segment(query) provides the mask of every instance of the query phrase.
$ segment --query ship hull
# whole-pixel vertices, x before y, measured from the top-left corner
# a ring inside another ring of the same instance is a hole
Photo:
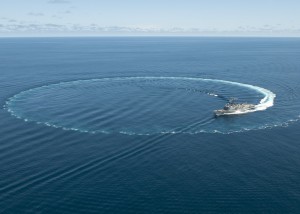
[[[245,114],[249,112],[250,111],[231,111],[221,110],[217,110],[213,112],[216,114],[214,115],[219,116],[228,116],[232,115]]]
[[[216,110],[214,112],[216,116],[231,115],[245,114],[251,112],[253,112],[255,110],[255,106],[251,104],[231,104],[233,105],[229,105],[228,104],[227,109],[225,105],[224,109]]]

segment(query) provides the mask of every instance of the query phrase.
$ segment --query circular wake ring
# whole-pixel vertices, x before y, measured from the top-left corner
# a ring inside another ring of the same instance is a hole
[[[190,81],[195,83],[199,82],[212,83],[217,83],[234,86],[241,87],[254,91],[262,95],[264,97],[254,106],[256,106],[255,110],[250,111],[260,111],[265,110],[270,107],[274,105],[275,94],[269,90],[264,88],[248,84],[241,83],[224,80],[212,79],[197,78],[189,77],[116,77],[112,78],[103,78],[97,79],[79,80],[66,82],[62,82],[38,87],[27,90],[19,93],[8,99],[4,107],[14,116],[18,118],[23,119],[26,121],[31,121],[53,127],[60,128],[67,130],[71,130],[83,132],[96,133],[111,133],[116,132],[124,134],[135,134],[139,135],[165,133],[185,133],[194,134],[203,132],[218,133],[222,133],[226,134],[236,132],[251,130],[256,128],[251,127],[250,129],[246,127],[242,127],[237,130],[231,130],[225,131],[217,129],[213,129],[207,130],[202,128],[198,130],[189,131],[188,127],[193,127],[198,121],[193,121],[190,125],[183,127],[179,127],[172,129],[163,130],[159,131],[151,131],[148,133],[144,132],[140,133],[133,130],[116,130],[114,131],[102,129],[96,130],[90,130],[89,128],[79,127],[75,127],[62,125],[56,122],[46,121],[40,121],[34,117],[28,118],[24,115],[20,109],[18,105],[13,105],[17,102],[26,101],[26,96],[45,90],[51,90],[52,88],[56,88],[65,87],[63,88],[73,87],[87,83],[107,82],[108,81],[114,82],[123,81],[129,81],[150,80],[159,81],[157,80],[168,81]],[[223,96],[216,93],[208,92],[204,92],[209,95],[217,97]],[[260,127],[267,127],[272,125],[266,125],[266,124]],[[209,117],[208,121],[211,121]],[[21,112],[18,112],[19,109]]]

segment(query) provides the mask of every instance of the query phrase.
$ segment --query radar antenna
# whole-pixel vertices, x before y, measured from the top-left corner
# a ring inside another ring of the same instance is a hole
[[[237,102],[238,98],[232,97],[228,99],[228,103],[230,104],[234,104],[236,100]]]

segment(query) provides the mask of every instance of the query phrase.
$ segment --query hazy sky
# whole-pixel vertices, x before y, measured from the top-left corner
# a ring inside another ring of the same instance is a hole
[[[187,0],[153,0],[149,1],[135,0],[109,0],[105,1],[99,0],[0,0],[0,36],[13,36],[32,35],[36,36],[59,35],[205,35],[214,35],[219,36],[230,35],[261,36],[300,36],[300,0]]]

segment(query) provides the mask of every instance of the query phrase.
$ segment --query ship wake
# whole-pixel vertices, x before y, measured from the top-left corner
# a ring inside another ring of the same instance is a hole
[[[109,134],[114,133],[133,135],[149,135],[153,134],[178,133],[196,134],[204,132],[209,133],[230,133],[250,130],[272,126],[273,122],[266,118],[257,117],[252,122],[240,120],[239,122],[228,125],[227,120],[217,120],[211,117],[212,108],[218,101],[214,103],[214,99],[199,97],[200,93],[228,101],[227,96],[235,94],[239,97],[247,97],[249,92],[245,94],[238,92],[240,88],[256,92],[255,97],[251,95],[253,99],[258,99],[257,103],[252,105],[251,109],[244,111],[234,111],[229,114],[243,114],[256,111],[263,111],[274,105],[275,94],[269,90],[258,86],[225,80],[185,77],[114,77],[108,78],[70,81],[41,86],[20,92],[7,100],[4,107],[11,115],[27,122],[34,122],[56,128],[94,134],[99,133]],[[44,101],[47,96],[47,102]],[[196,122],[190,123],[196,119]]]
[[[261,87],[248,84],[234,82],[222,80],[219,81],[226,82],[229,84],[232,84],[248,88],[256,91],[264,96],[260,101],[258,104],[254,104],[254,108],[249,109],[241,111],[242,110],[238,110],[230,113],[226,113],[226,115],[229,115],[244,114],[259,111],[263,111],[273,106],[274,105],[274,101],[276,97],[276,94],[269,90]]]

